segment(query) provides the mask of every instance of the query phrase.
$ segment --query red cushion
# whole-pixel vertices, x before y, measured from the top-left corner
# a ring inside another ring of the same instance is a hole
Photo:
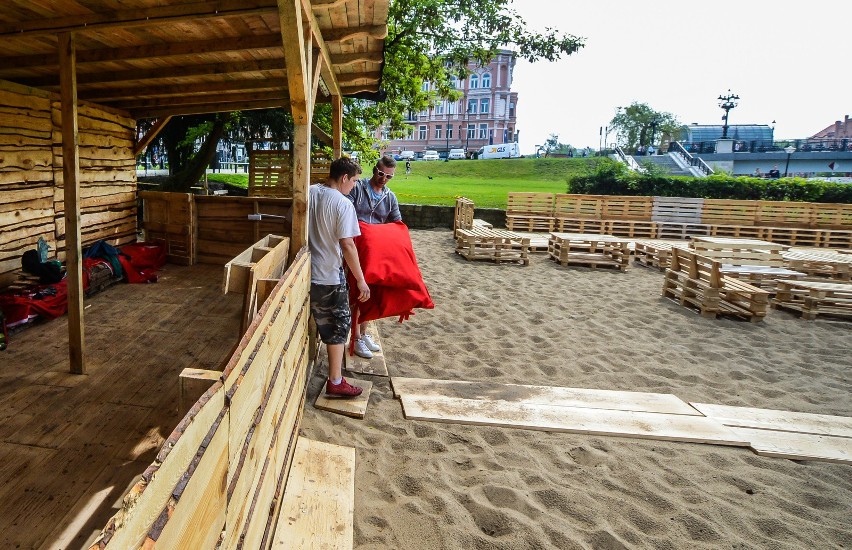
[[[407,226],[401,221],[384,224],[370,224],[359,222],[361,236],[354,239],[358,252],[361,265],[368,285],[378,285],[416,290],[422,285],[422,277],[418,268]]]

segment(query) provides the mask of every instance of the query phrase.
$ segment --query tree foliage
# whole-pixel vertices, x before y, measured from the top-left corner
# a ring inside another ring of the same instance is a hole
[[[626,108],[619,107],[617,113],[609,123],[609,127],[615,130],[618,138],[618,144],[633,152],[640,146],[653,145],[657,147],[662,143],[670,141],[675,138],[682,126],[674,114],[666,112],[658,112],[645,103],[634,102]]]

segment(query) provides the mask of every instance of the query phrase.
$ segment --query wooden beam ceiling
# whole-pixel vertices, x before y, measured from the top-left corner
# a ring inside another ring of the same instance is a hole
[[[199,83],[189,85],[183,84],[139,87],[135,86],[120,88],[93,89],[78,92],[80,99],[104,103],[146,98],[203,94],[212,94],[236,90],[249,91],[272,90],[286,88],[287,84],[286,78],[265,78],[261,79],[242,79],[219,82]]]

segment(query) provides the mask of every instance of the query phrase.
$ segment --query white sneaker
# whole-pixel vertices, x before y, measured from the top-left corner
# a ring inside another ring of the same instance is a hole
[[[354,350],[355,354],[363,358],[368,359],[372,359],[373,355],[372,353],[363,340],[359,339],[355,341]]]
[[[369,334],[365,334],[360,338],[365,344],[368,349],[373,352],[377,352],[381,351],[381,347],[374,342]]]

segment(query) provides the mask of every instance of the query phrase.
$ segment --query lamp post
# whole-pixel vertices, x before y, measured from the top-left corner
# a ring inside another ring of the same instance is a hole
[[[788,177],[788,172],[790,160],[792,153],[796,151],[796,147],[792,145],[788,145],[788,146],[784,148],[787,154],[784,177]]]
[[[461,124],[459,124],[458,128],[459,144],[461,148],[461,138],[463,125]],[[465,158],[467,158],[467,152],[466,148],[464,152],[465,154]]]
[[[654,117],[650,123],[651,133],[649,144],[650,147],[655,147],[655,133],[657,128],[661,121],[658,117]]]
[[[450,122],[449,121],[449,114],[447,115],[446,136],[446,144],[447,154],[445,158],[445,162],[449,162],[449,137],[451,126]]]
[[[737,106],[737,102],[740,98],[736,95],[731,93],[730,88],[726,96],[721,95],[717,98],[719,102],[718,105],[725,111],[725,115],[723,117],[724,122],[722,139],[727,139],[729,111]]]

